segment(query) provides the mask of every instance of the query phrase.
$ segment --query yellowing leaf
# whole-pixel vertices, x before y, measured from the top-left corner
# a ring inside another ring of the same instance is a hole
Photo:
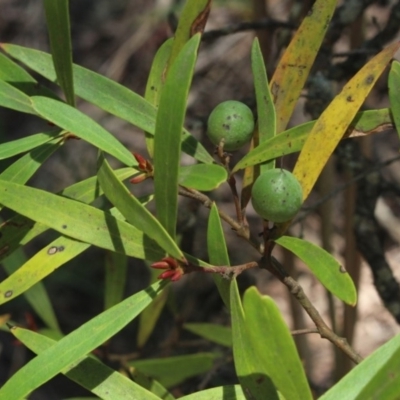
[[[343,136],[354,117],[377,80],[399,47],[399,43],[394,43],[382,51],[366,64],[345,86],[340,94],[335,97],[335,98],[317,121],[309,135],[306,142],[303,147],[293,172],[302,184],[303,190],[303,198],[305,199],[312,189],[321,171],[337,145]]]
[[[291,115],[297,102],[324,37],[330,21],[337,4],[337,0],[317,0],[297,31],[281,59],[277,67],[270,84],[275,106],[277,119],[276,124],[276,132],[279,133],[285,129]]]

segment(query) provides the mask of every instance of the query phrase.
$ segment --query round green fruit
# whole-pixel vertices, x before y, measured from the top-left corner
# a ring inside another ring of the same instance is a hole
[[[254,128],[254,118],[251,109],[246,105],[238,101],[230,100],[221,103],[214,108],[208,119],[208,127],[207,134],[214,145],[218,146],[223,138],[224,140],[224,149],[228,151],[238,150],[251,139]]]
[[[277,223],[282,223],[288,221],[294,217],[301,207],[303,199],[302,192],[302,188],[296,177],[289,171],[279,168],[275,168],[262,173],[255,181],[252,188],[252,204],[256,212],[264,219]]]

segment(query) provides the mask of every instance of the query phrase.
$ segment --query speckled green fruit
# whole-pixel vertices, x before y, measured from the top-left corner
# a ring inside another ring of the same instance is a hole
[[[224,149],[228,151],[234,151],[239,149],[251,139],[254,128],[254,118],[251,109],[246,105],[238,101],[230,100],[221,103],[214,108],[208,119],[208,127],[207,134],[214,145],[218,146],[222,139],[225,139]]]
[[[276,223],[280,223],[288,221],[294,217],[302,206],[302,188],[298,180],[291,172],[279,168],[275,168],[262,173],[256,180],[252,188],[252,204],[256,212],[263,218]]]

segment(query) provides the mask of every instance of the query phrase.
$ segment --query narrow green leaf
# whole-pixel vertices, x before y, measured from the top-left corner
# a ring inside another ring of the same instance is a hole
[[[130,151],[125,147],[111,134],[90,118],[78,110],[60,101],[40,96],[35,96],[31,98],[32,105],[36,112],[44,118],[50,121],[56,125],[68,131],[100,149],[112,155],[123,163],[129,166],[137,165],[137,162]]]
[[[133,196],[128,190],[118,179],[102,154],[100,153],[98,165],[98,178],[101,186],[107,198],[111,201],[127,220],[131,224],[158,243],[168,254],[183,261],[184,257],[178,246],[156,218],[142,205],[140,201]]]
[[[58,82],[64,93],[68,104],[75,106],[73,79],[72,64],[72,47],[70,33],[70,25],[68,3],[69,5],[69,0],[44,0],[44,6],[50,42],[51,51]]]
[[[317,121],[311,121],[306,123],[296,126],[268,140],[252,150],[243,157],[233,168],[232,173],[236,172],[241,169],[296,152],[301,150],[309,134]],[[383,109],[365,111],[357,113],[348,130],[350,137],[356,137],[369,135],[371,133],[379,132],[392,127],[392,117],[388,108]]]
[[[179,19],[178,26],[175,33],[173,45],[169,62],[169,68],[174,63],[183,48],[193,35],[199,32],[202,33],[204,29],[210,9],[211,4],[210,0],[187,0],[185,3]]]
[[[29,97],[21,91],[4,81],[0,80],[0,106],[4,107],[25,113],[27,113],[36,115],[36,111],[32,108]]]
[[[31,240],[47,230],[47,226],[33,221],[20,215],[17,215],[0,225],[0,260],[13,252],[17,248],[28,243]],[[63,190],[61,194],[65,197],[87,203],[93,202],[102,192],[98,184],[96,176],[77,183]],[[123,180],[133,175],[136,171],[131,168],[124,168],[119,170],[115,171],[119,179]],[[32,159],[36,163],[40,163],[41,159],[32,155]],[[30,163],[28,159],[26,163],[22,162],[23,166]],[[20,171],[16,167],[15,171]],[[25,155],[20,161],[24,159]]]
[[[388,82],[389,90],[389,95],[390,103],[392,114],[396,127],[398,133],[400,136],[400,64],[398,61],[394,60],[391,65]]]
[[[131,296],[122,302],[98,315],[44,351],[16,372],[11,379],[6,382],[0,390],[0,399],[19,399],[25,396],[66,368],[75,365],[83,360],[87,354],[99,346],[118,332],[137,316],[158,294],[166,282],[159,282],[136,294]]]
[[[264,366],[260,360],[258,352],[260,347],[265,347],[267,336],[263,333],[261,337],[263,339],[258,338],[256,342],[252,341],[249,334],[248,329],[254,329],[248,325],[245,316],[237,285],[232,284],[230,292],[230,305],[232,325],[233,350],[235,367],[243,392],[246,393],[246,398],[258,400],[279,400],[279,395],[271,379],[266,373]]]
[[[217,353],[198,353],[196,354],[154,359],[138,360],[129,362],[129,365],[134,367],[143,373],[156,379],[164,386],[168,388],[176,385],[188,378],[207,372],[211,369],[215,360],[221,356]]]
[[[92,177],[76,183],[66,188],[60,192],[62,196],[89,204],[96,200],[99,196],[103,194],[103,191],[99,184],[97,175]],[[113,171],[119,181],[123,181],[128,178],[132,177],[138,170],[134,168],[125,167],[125,168],[118,169]]]
[[[112,114],[138,127],[151,134],[155,132],[156,108],[142,97],[119,84],[101,75],[81,67],[74,65],[74,78],[75,92],[78,96]],[[51,81],[55,82],[55,74],[50,55],[40,51],[9,44],[2,44],[1,46],[9,55],[23,63],[33,70]],[[214,159],[198,141],[192,136],[187,131],[183,130],[182,137],[182,150],[197,159],[198,161],[206,163],[213,163]]]
[[[127,275],[127,259],[126,255],[118,253],[111,252],[107,252],[105,260],[105,309],[108,309],[122,301],[124,293]]]
[[[50,90],[40,84],[24,69],[18,64],[13,61],[2,53],[0,53],[0,80],[4,81],[10,84],[17,89],[22,92],[29,96],[33,96],[40,95],[54,98],[58,98],[56,94]]]
[[[58,137],[36,148],[16,161],[0,174],[0,179],[22,184],[27,182],[44,162],[62,145],[62,142]]]
[[[5,169],[0,175],[0,179],[23,184],[27,182],[44,162],[62,145],[62,141],[58,138],[50,141],[36,148],[16,161]],[[8,249],[4,250],[9,254],[10,243],[7,243]],[[0,257],[6,253],[0,251]],[[7,236],[7,240],[11,238]],[[0,204],[0,209],[2,208]]]
[[[292,400],[312,400],[313,398],[307,380],[303,366],[300,359],[292,336],[278,308],[272,299],[267,296],[261,296],[255,287],[251,287],[246,291],[243,301],[243,305],[248,335],[249,340],[253,347],[254,351],[258,354],[259,368],[263,370],[265,375],[269,376],[277,390],[282,394],[284,398]],[[259,339],[264,337],[264,341]]]
[[[126,222],[117,219],[107,212],[102,211],[88,205],[37,189],[0,180],[0,203],[16,212],[56,230],[62,234],[99,247],[118,252],[134,257],[151,261],[159,260],[164,254],[163,250],[159,248],[157,244],[134,227]]]
[[[210,264],[218,266],[222,266],[224,265],[229,266],[230,262],[229,258],[223,230],[217,207],[214,202],[210,211],[207,230],[207,246]],[[235,285],[237,281],[232,281],[225,279],[221,276],[216,274],[212,274],[214,281],[216,284],[221,297],[228,308],[230,307],[230,301],[229,294],[231,285]]]
[[[0,144],[0,160],[12,157],[21,153],[29,151],[46,143],[55,138],[61,138],[62,136],[58,129],[47,132],[35,134],[24,138]]]
[[[185,166],[181,166],[179,170],[179,174],[178,179],[179,184],[183,186],[201,191],[210,191],[215,189],[219,187],[222,183],[226,182],[227,178],[227,173],[226,169],[219,165],[213,164],[197,164],[195,165]]]
[[[157,115],[154,143],[154,180],[157,215],[158,219],[172,238],[175,239],[177,214],[178,188],[178,177],[181,149],[180,140],[186,109],[186,104],[195,64],[197,57],[197,51],[200,41],[200,35],[196,35],[187,43],[171,66],[161,94],[159,107]]]
[[[258,125],[258,134],[259,144],[263,143],[274,137],[276,133],[276,114],[272,96],[269,86],[266,70],[258,39],[255,38],[252,45],[251,54],[252,71],[253,73],[257,105]],[[275,165],[274,159],[270,162],[260,166],[260,173],[264,172],[274,167]]]
[[[276,69],[271,82],[271,90],[274,100],[277,117],[277,133],[281,133],[285,129],[295,107],[320,47],[333,14],[336,8],[337,0],[316,0],[313,5],[311,10],[304,19],[284,53]]]
[[[48,294],[44,285],[41,281],[31,287],[23,294],[36,313],[48,327],[56,331],[60,331],[60,329],[55,313],[50,301]],[[9,275],[15,273],[26,261],[26,255],[19,249],[5,259],[2,263],[4,268]],[[6,280],[3,280],[0,284],[0,285]]]
[[[204,390],[185,396],[181,397],[180,400],[246,400],[246,397],[240,385],[225,386]]]
[[[353,280],[344,268],[332,255],[322,248],[310,242],[294,237],[282,236],[275,242],[293,253],[304,262],[318,279],[329,291],[347,304],[354,306],[357,301],[357,292]]]
[[[74,364],[65,368],[61,372],[67,377],[98,396],[103,399],[116,400],[124,400],[132,396],[145,400],[155,400],[160,399],[125,376],[107,366],[92,356],[87,356],[76,365]],[[20,328],[16,327],[11,330],[12,334],[28,348],[36,354],[42,353],[58,342],[38,333]]]
[[[231,328],[215,324],[207,323],[187,323],[183,325],[184,329],[185,329],[206,339],[221,345],[228,347],[232,347],[232,332]]]
[[[158,108],[161,93],[165,78],[167,64],[171,53],[173,39],[171,38],[164,42],[158,50],[153,60],[146,87],[144,98],[156,108]],[[153,158],[154,152],[154,136],[145,131],[147,149],[151,158]]]
[[[397,400],[400,396],[399,374],[400,370],[400,335],[397,335],[379,348],[353,369],[319,399],[322,400],[355,400],[376,399],[383,400]]]

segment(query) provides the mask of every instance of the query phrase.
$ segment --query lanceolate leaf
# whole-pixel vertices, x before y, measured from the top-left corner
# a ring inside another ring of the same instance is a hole
[[[159,282],[128,298],[122,302],[99,315],[95,317],[44,351],[15,373],[12,378],[7,381],[0,390],[0,399],[19,399],[25,397],[32,391],[53,377],[58,373],[71,366],[84,360],[87,354],[99,346],[118,332],[139,314],[158,294],[162,289],[166,282]]]
[[[23,264],[19,269],[6,279],[0,283],[0,303],[6,302],[25,292],[55,270],[90,247],[90,243],[80,242],[64,236],[61,236],[48,245]],[[6,222],[1,228],[0,248],[7,250],[2,252],[6,254],[12,253],[18,247],[25,244],[39,234],[47,230],[47,226],[37,223],[32,226],[33,222],[25,219],[21,216],[16,216],[11,220]],[[82,201],[86,201],[90,202],[96,197],[96,191],[93,184],[94,179],[91,178],[64,190],[64,193]],[[123,178],[127,175],[131,175],[129,168],[118,171],[118,177]],[[113,258],[122,257],[127,257],[123,254],[115,254]],[[38,300],[29,295],[29,300],[35,300],[35,307]],[[45,311],[43,306],[41,312]],[[5,257],[2,253],[1,257]]]
[[[62,145],[62,140],[56,138],[34,149],[30,152],[19,159],[4,170],[0,175],[0,179],[22,184],[27,182],[44,162]]]
[[[130,151],[125,147],[111,134],[90,118],[78,110],[60,101],[40,96],[35,96],[31,98],[32,105],[36,112],[44,118],[58,126],[90,143],[100,149],[112,155],[123,163],[129,166],[137,165],[137,162]]]
[[[293,173],[298,178],[302,185],[303,189],[303,199],[307,198],[319,175],[338,143],[340,141],[354,117],[377,80],[399,47],[400,43],[394,43],[382,51],[366,64],[345,86],[342,91],[331,103],[322,114],[315,124],[304,145],[294,169]]]
[[[289,154],[296,152],[301,150],[306,140],[316,123],[316,121],[312,121],[296,126],[268,140],[245,155],[233,168],[233,172],[237,172],[238,170]],[[348,130],[344,138],[364,136],[371,134],[380,132],[393,126],[393,122],[391,114],[388,108],[377,110],[371,110],[357,113]]]
[[[178,181],[180,185],[185,186],[189,188],[194,189],[201,191],[210,191],[219,187],[222,183],[226,182],[227,178],[227,173],[226,169],[219,165],[213,164],[197,164],[195,165],[185,166],[181,166],[179,170]]]
[[[313,4],[312,8],[303,21],[281,59],[276,69],[270,85],[275,104],[277,119],[277,133],[281,133],[286,127],[306,81],[310,70],[321,45],[326,31],[337,4],[337,0],[318,0]]]
[[[127,220],[131,224],[158,243],[160,247],[164,249],[166,253],[180,260],[184,260],[184,256],[176,243],[166,231],[160,223],[128,190],[118,179],[102,154],[99,155],[99,165],[98,176],[100,184],[107,198],[111,201]]]
[[[165,81],[167,64],[171,52],[173,39],[171,38],[162,44],[162,45],[158,50],[153,60],[152,65],[149,76],[146,86],[145,94],[144,98],[156,108],[158,108],[161,93],[164,82]],[[154,136],[146,132],[145,131],[147,148],[150,157],[153,157],[154,153]]]
[[[59,137],[61,140],[62,135],[58,129],[48,132],[35,134],[24,138],[0,144],[0,159],[4,159],[12,157],[21,153],[29,151],[39,146],[48,142],[53,139]]]
[[[70,33],[70,25],[68,3],[69,5],[69,0],[44,0],[44,5],[52,55],[55,69],[57,75],[57,79],[66,97],[68,104],[74,106],[75,102],[74,95],[72,64],[72,49]]]
[[[62,190],[60,194],[65,197],[83,202],[89,204],[93,202],[98,197],[103,194],[103,191],[98,183],[98,176],[94,176],[89,178],[82,181],[76,183]],[[121,168],[113,171],[119,181],[123,181],[133,176],[138,170],[134,168]]]
[[[140,96],[121,85],[101,75],[84,68],[75,65],[73,66],[74,76],[75,94],[106,111],[120,118],[125,120],[149,133],[154,134],[155,128],[156,108]],[[51,81],[55,81],[56,79],[51,57],[49,54],[37,50],[25,48],[20,46],[8,44],[1,45],[4,51],[33,70]],[[197,140],[186,131],[183,131],[182,138],[182,150],[202,162],[207,163],[213,163],[214,159]]]
[[[273,100],[270,89],[269,90],[268,80],[262,54],[259,43],[256,37],[253,43],[251,52],[252,66],[257,105],[258,125],[258,138],[259,144],[263,143],[274,137],[276,133],[276,115]],[[270,162],[260,166],[261,170],[261,173],[275,166],[274,159]]]
[[[400,335],[397,335],[378,349],[358,365],[351,370],[348,374],[322,396],[321,395],[320,400],[336,400],[339,398],[342,400],[353,400],[376,399],[394,400],[400,398],[400,387],[399,383],[400,375]]]
[[[13,86],[4,81],[0,80],[0,106],[8,108],[25,113],[37,115],[35,111],[31,106],[29,97],[21,91],[17,89]]]
[[[210,211],[207,230],[207,248],[209,256],[209,260],[210,264],[220,266],[224,265],[229,266],[230,262],[226,245],[225,238],[217,207],[214,202]],[[216,274],[212,274],[214,281],[216,284],[221,297],[228,308],[230,307],[230,303],[229,294],[231,285],[236,285],[236,281],[232,281],[225,279],[221,276]]]
[[[15,88],[19,90],[29,96],[33,96],[38,95],[46,96],[54,98],[58,98],[55,93],[45,87],[41,86],[29,73],[18,64],[13,61],[2,53],[0,53],[0,80],[4,81],[10,84]]]
[[[349,274],[333,256],[320,247],[301,239],[293,237],[284,236],[276,240],[277,243],[295,254],[310,268],[313,273],[330,292],[348,304],[354,306],[357,301],[357,294],[355,286]]]
[[[261,296],[255,287],[251,287],[245,293],[243,301],[243,305],[249,342],[258,356],[259,365],[258,366],[272,381],[276,389],[282,394],[284,398],[292,400],[312,400],[313,398],[305,374],[303,366],[297,352],[296,346],[289,330],[278,308],[272,299],[267,296]]]
[[[154,180],[157,215],[158,219],[173,239],[175,239],[175,234],[177,215],[178,187],[178,177],[181,148],[180,141],[186,109],[187,98],[192,79],[200,39],[200,35],[196,35],[186,44],[169,70],[161,95],[157,116],[154,143]]]
[[[163,250],[153,241],[127,222],[116,219],[111,214],[82,203],[64,198],[41,190],[0,180],[0,203],[5,206],[33,220],[48,226],[63,234],[73,238],[99,247],[118,252],[131,256],[152,261],[156,261],[164,256]]]
[[[35,222],[21,215],[17,215],[0,225],[0,260],[13,252],[17,248],[27,243],[48,229],[46,225]],[[97,181],[97,177],[93,177],[70,186],[60,193],[65,197],[86,203],[90,203],[102,194]],[[119,170],[115,171],[119,179],[123,180],[133,175],[136,171],[131,168],[124,168]],[[40,162],[40,156],[36,159],[32,154],[32,158],[36,163]],[[22,165],[29,164],[29,160],[24,160],[27,162]],[[3,175],[7,170],[0,176],[3,180]],[[23,160],[25,156],[18,161],[18,162]],[[15,171],[20,171],[17,167]],[[9,176],[11,181],[12,176]]]
[[[267,399],[274,400],[279,400],[279,395],[270,377],[267,373],[265,366],[261,361],[259,351],[264,351],[266,344],[266,335],[262,334],[263,341],[258,338],[255,342],[250,338],[249,329],[254,329],[247,322],[240,297],[237,285],[232,284],[230,288],[230,305],[232,324],[233,352],[234,356],[235,369],[241,385],[243,392],[246,393],[246,398],[251,398],[257,400],[263,400]],[[258,321],[257,324],[264,322]]]
[[[140,386],[130,379],[105,365],[94,357],[90,356],[86,356],[76,365],[74,364],[65,368],[61,372],[66,376],[102,399],[115,400],[124,400],[128,398],[127,396],[133,396],[139,399],[147,400],[155,400],[159,398]],[[42,353],[58,342],[32,331],[16,327],[11,330],[14,336],[28,348],[38,355]]]

